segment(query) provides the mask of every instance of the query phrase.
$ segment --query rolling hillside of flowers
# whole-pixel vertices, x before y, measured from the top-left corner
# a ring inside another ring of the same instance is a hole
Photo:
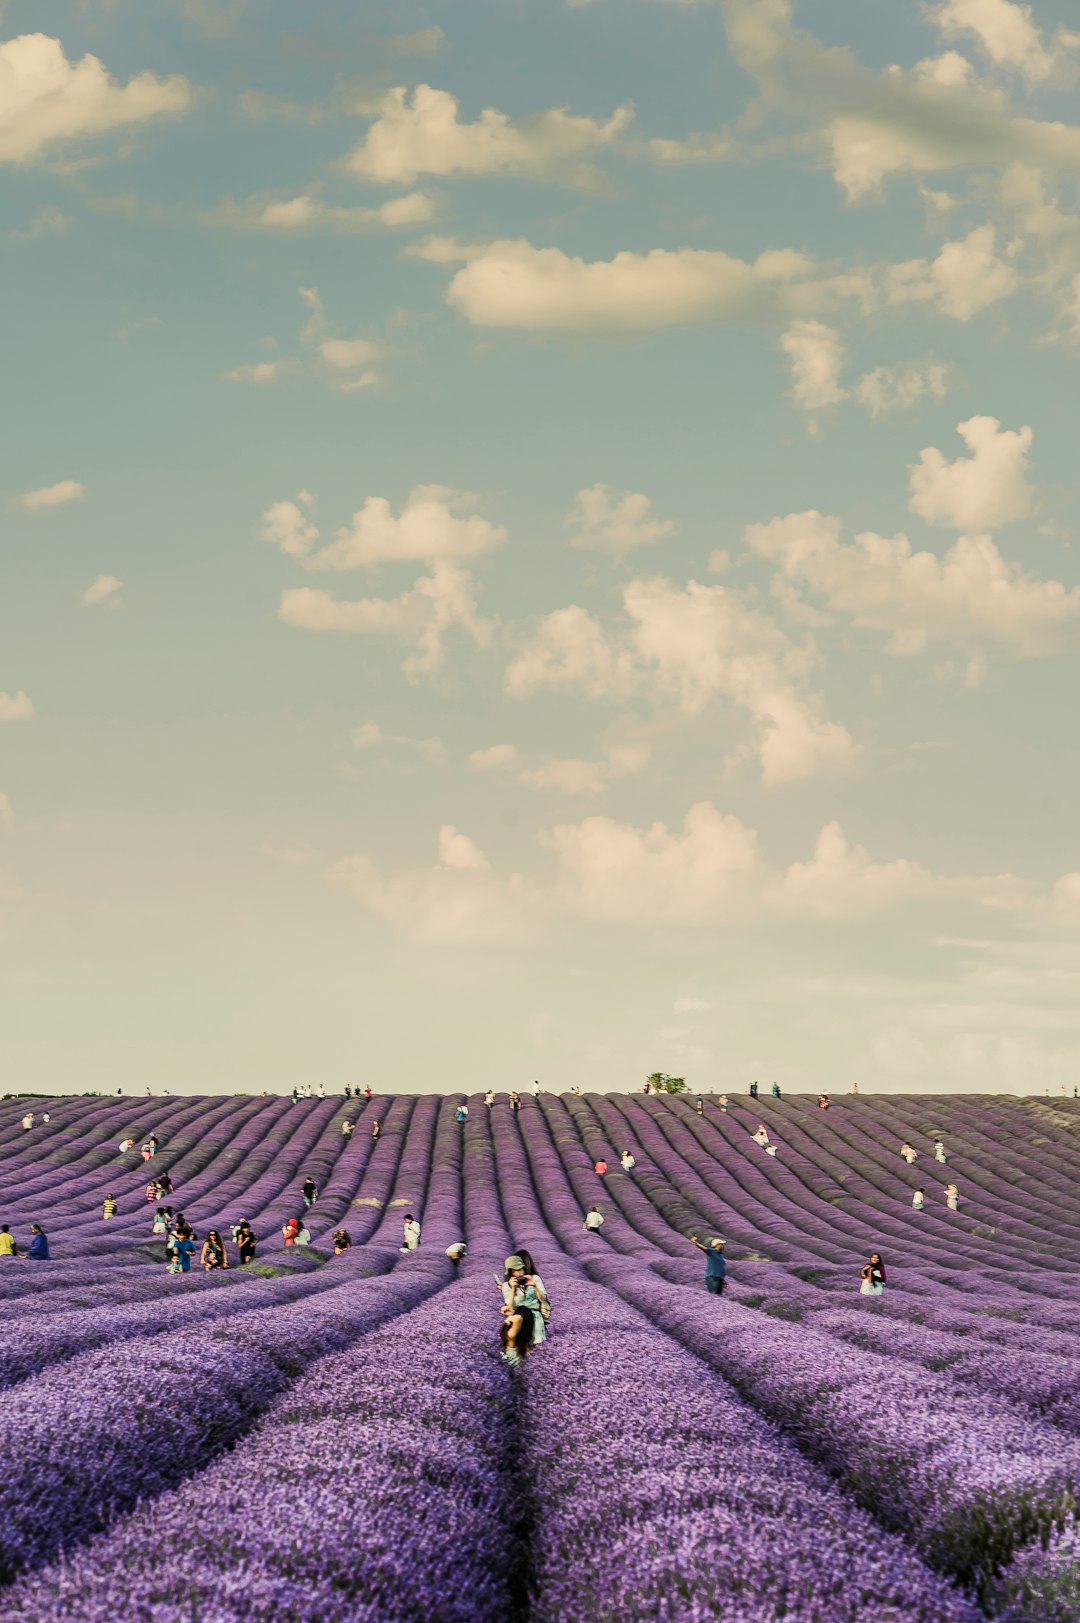
[[[0,1614],[11,1623],[374,1623],[724,1619],[724,1623],[1077,1623],[1080,1598],[1080,1102],[962,1096],[766,1100],[541,1093],[511,1111],[505,1094],[283,1100],[245,1097],[7,1099],[0,1104],[0,1215],[23,1254],[34,1222],[47,1234],[50,1260],[0,1255]],[[550,1338],[514,1368],[500,1355],[498,1275],[522,1247],[531,1254],[553,1304]],[[170,1275],[146,1180],[164,1172],[200,1243],[212,1227],[228,1237],[229,1268]],[[726,1238],[726,1289],[709,1295],[693,1236]],[[246,1219],[258,1237],[256,1261],[241,1268],[228,1229]],[[860,1295],[860,1270],[875,1250],[887,1269],[883,1295]],[[311,1243],[284,1247],[282,1227],[303,1213]],[[404,1213],[421,1220],[419,1248],[402,1251]],[[319,1188],[307,1213],[299,1192],[306,1177]],[[353,1244],[335,1256],[333,1234],[345,1226]]]

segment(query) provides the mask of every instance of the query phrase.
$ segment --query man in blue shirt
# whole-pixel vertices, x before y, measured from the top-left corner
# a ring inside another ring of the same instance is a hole
[[[725,1240],[715,1237],[706,1244],[695,1235],[690,1237],[692,1243],[706,1253],[706,1272],[705,1277],[706,1289],[712,1294],[723,1295],[726,1272],[726,1259],[724,1255]]]

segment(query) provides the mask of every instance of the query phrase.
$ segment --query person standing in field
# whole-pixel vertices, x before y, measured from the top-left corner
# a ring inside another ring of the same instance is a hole
[[[354,1131],[354,1124],[346,1118],[341,1125],[341,1134],[347,1141]]]
[[[33,1112],[26,1112],[22,1118],[22,1126],[24,1130],[31,1130],[34,1124],[34,1116]]]
[[[238,1227],[235,1238],[238,1251],[240,1265],[242,1266],[255,1260],[257,1239],[247,1220],[242,1220]]]
[[[295,1247],[297,1240],[297,1236],[300,1231],[301,1224],[298,1218],[292,1217],[283,1226],[282,1231],[284,1246],[288,1248]]]
[[[758,1082],[755,1080],[750,1083],[749,1091],[750,1097],[756,1100],[758,1097]]]
[[[110,1193],[104,1198],[102,1216],[105,1221],[113,1218],[117,1215],[118,1207],[118,1203],[115,1195]]]
[[[823,1092],[818,1095],[818,1108],[823,1111],[827,1111],[830,1102],[827,1094]]]
[[[365,1101],[369,1101],[372,1097],[372,1090],[369,1084],[363,1089]]]
[[[946,1188],[945,1192],[947,1205],[950,1210],[954,1211],[958,1211],[959,1203],[959,1193],[958,1188],[954,1183],[950,1183]]]
[[[878,1297],[883,1294],[886,1281],[886,1272],[880,1253],[873,1252],[867,1264],[861,1270],[860,1294]]]
[[[172,1262],[170,1272],[191,1273],[191,1259],[195,1249],[194,1243],[189,1231],[186,1228],[177,1232],[174,1239],[172,1249]]]
[[[622,1168],[625,1173],[631,1174],[636,1164],[636,1160],[629,1148],[624,1150],[620,1159]]]
[[[914,1211],[923,1211],[925,1203],[925,1194],[923,1189],[919,1188],[914,1191],[912,1197],[911,1204]]]
[[[607,1171],[607,1164],[606,1160],[601,1158],[594,1163],[594,1172],[601,1177],[605,1176]]]
[[[703,1115],[703,1097],[700,1093],[695,1096],[695,1105],[696,1113],[699,1117]]]
[[[309,1175],[305,1180],[301,1188],[301,1192],[305,1207],[305,1209],[310,1209],[318,1197],[318,1188],[314,1179]]]
[[[494,1090],[489,1087],[484,1096],[484,1104],[489,1111],[494,1107],[496,1100],[496,1096]]]
[[[725,1092],[720,1095],[718,1102],[721,1113],[727,1113],[729,1104],[729,1099]]]
[[[421,1232],[420,1222],[409,1212],[404,1218],[403,1237],[403,1243],[400,1249],[403,1253],[415,1251],[419,1247]]]
[[[516,1090],[511,1090],[509,1096],[509,1104],[511,1112],[515,1114],[519,1114],[521,1110],[521,1100]]]
[[[774,1100],[779,1100],[781,1097],[781,1088],[778,1082],[774,1081],[771,1088],[771,1093]]]
[[[463,1124],[468,1118],[469,1113],[467,1104],[461,1101],[456,1108],[455,1115],[456,1120],[459,1124]]]
[[[726,1275],[726,1259],[724,1255],[725,1240],[714,1236],[706,1245],[697,1235],[691,1235],[690,1240],[696,1247],[704,1252],[706,1256],[705,1282],[707,1291],[712,1294],[723,1295]]]
[[[859,1096],[859,1086],[857,1081],[852,1083],[850,1090],[850,1094],[853,1096]]]
[[[373,1141],[377,1141],[380,1136],[381,1130],[381,1125],[379,1120],[375,1119],[372,1126],[371,1135]]]
[[[941,1164],[946,1164],[947,1158],[944,1144],[941,1139],[936,1139],[934,1146],[934,1152],[935,1160]]]
[[[598,1207],[594,1205],[588,1212],[585,1217],[583,1225],[584,1231],[595,1233],[602,1227],[604,1220],[603,1215]]]

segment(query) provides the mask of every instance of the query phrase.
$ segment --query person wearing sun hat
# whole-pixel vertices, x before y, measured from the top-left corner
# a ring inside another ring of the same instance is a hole
[[[726,1276],[726,1259],[724,1253],[726,1241],[719,1237],[712,1237],[707,1244],[695,1235],[690,1235],[691,1243],[706,1253],[706,1268],[705,1279],[706,1289],[712,1294],[722,1295]]]

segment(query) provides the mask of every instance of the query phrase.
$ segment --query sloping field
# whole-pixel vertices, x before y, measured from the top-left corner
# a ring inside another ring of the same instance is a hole
[[[529,1097],[515,1116],[504,1095],[457,1121],[460,1096],[285,1101],[244,1097],[50,1101],[50,1121],[22,1129],[23,1100],[0,1103],[0,1214],[23,1248],[34,1220],[48,1231],[51,1261],[0,1258],[0,1616],[21,1623],[225,1623],[648,1619],[783,1623],[1077,1623],[1080,1599],[1080,1103],[956,1096],[764,1101],[625,1096]],[[254,1267],[178,1277],[165,1273],[144,1185],[165,1170],[197,1235],[247,1218],[261,1239]],[[554,1303],[551,1340],[513,1371],[499,1357],[496,1271],[520,1247],[530,1250]],[[727,1236],[726,1294],[707,1295],[693,1236]],[[286,1252],[280,1235],[310,1174],[321,1192],[308,1217],[312,1246]],[[883,1254],[889,1280],[882,1298],[859,1295],[859,1271],[873,1249]],[[400,1252],[403,1213],[423,1219],[419,1251]],[[161,1146],[151,1165],[118,1143],[155,1133]],[[596,1203],[605,1217],[601,1233],[585,1233],[582,1217]],[[335,1258],[330,1237],[344,1223],[354,1247]],[[459,1238],[470,1251],[458,1270],[443,1254]],[[762,1122],[777,1153],[770,1156],[751,1136]],[[118,1197],[117,1218],[101,1220],[106,1194]]]

